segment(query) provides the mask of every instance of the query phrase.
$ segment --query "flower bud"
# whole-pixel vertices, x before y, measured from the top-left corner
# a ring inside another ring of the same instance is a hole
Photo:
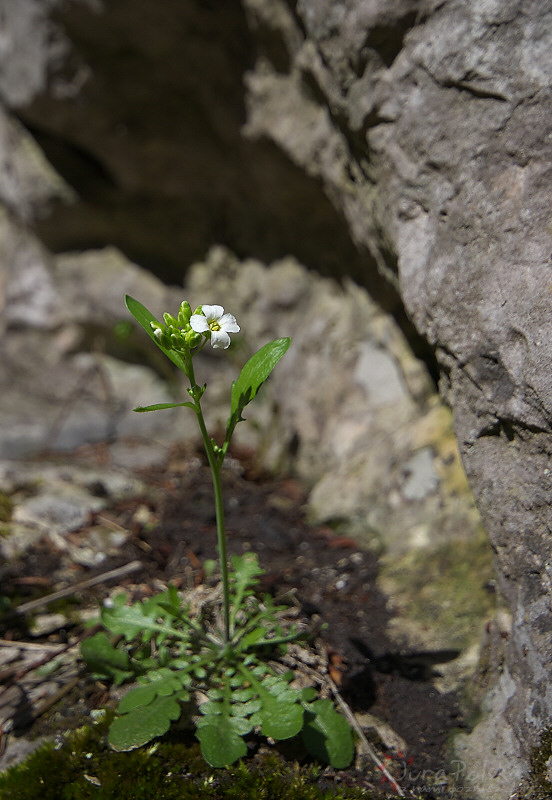
[[[199,346],[203,342],[203,337],[201,333],[197,333],[190,329],[185,335],[185,340],[187,345],[191,348]]]
[[[199,305],[195,310],[193,313],[198,315],[204,314],[203,313],[202,305]]]
[[[165,349],[172,349],[172,345],[168,335],[166,329],[159,327],[154,328],[152,323],[153,334],[158,343]]]
[[[163,315],[164,320],[167,327],[171,327],[178,328],[179,325],[177,319],[173,316],[167,312],[166,311]]]
[[[178,317],[178,325],[181,327],[188,327],[191,315],[191,309],[190,305],[187,301],[183,301],[180,306]]]

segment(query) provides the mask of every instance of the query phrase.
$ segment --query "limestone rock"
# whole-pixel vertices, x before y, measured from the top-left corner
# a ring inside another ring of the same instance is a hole
[[[173,423],[173,435],[186,434],[186,422],[169,411],[164,422],[154,415],[138,420],[132,409],[141,403],[167,401],[173,388],[167,387],[166,380],[175,380],[170,366],[143,333],[130,325],[131,318],[124,305],[124,295],[128,293],[146,300],[156,315],[180,302],[181,293],[169,289],[151,275],[131,264],[114,249],[62,255],[55,259],[42,248],[33,235],[10,220],[5,219],[4,258],[1,267],[4,278],[4,335],[0,342],[0,373],[4,387],[1,397],[0,457],[14,458],[42,449],[72,449],[83,443],[136,435],[152,436],[162,428],[169,435],[168,423]]]
[[[261,45],[256,69],[248,76],[249,136],[269,136],[309,173],[321,176],[329,196],[345,214],[353,237],[371,251],[385,277],[398,281],[407,309],[418,328],[434,346],[442,369],[442,390],[452,406],[464,463],[498,559],[502,589],[513,610],[514,622],[507,658],[515,688],[502,703],[499,716],[509,738],[508,752],[526,757],[541,728],[548,724],[552,702],[547,675],[552,636],[550,619],[551,499],[550,469],[552,384],[548,273],[552,240],[549,208],[551,61],[545,41],[552,26],[552,10],[543,3],[458,1],[435,3],[316,3],[303,0],[275,25],[273,3],[245,0],[259,26],[288,49],[289,67],[282,72]],[[490,797],[492,779],[478,790]]]

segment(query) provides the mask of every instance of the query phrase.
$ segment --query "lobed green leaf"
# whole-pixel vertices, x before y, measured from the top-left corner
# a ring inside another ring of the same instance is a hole
[[[345,718],[336,711],[330,699],[319,699],[306,706],[306,718],[302,733],[302,738],[309,752],[337,769],[346,768],[352,761],[354,754],[354,743],[351,728]]]
[[[181,707],[174,695],[162,697],[158,696],[148,705],[137,707],[127,713],[115,718],[109,729],[108,740],[111,747],[118,751],[127,751],[137,748],[166,733],[169,729],[171,723],[179,718],[181,713]]]
[[[136,708],[146,706],[152,702],[156,696],[168,696],[173,695],[182,689],[183,681],[182,676],[170,671],[170,675],[161,677],[130,690],[122,699],[119,704],[117,709],[118,713],[123,714],[127,713]]]
[[[113,633],[126,636],[127,641],[147,632],[164,634],[166,636],[183,636],[168,623],[158,623],[159,608],[153,605],[149,610],[145,604],[136,603],[132,606],[128,606],[102,609],[101,618],[105,627]]]
[[[261,706],[261,702],[259,698],[257,698],[244,702],[235,702],[235,697],[233,694],[232,699],[232,703],[230,709],[231,716],[242,717],[247,717],[260,710]]]
[[[299,733],[303,726],[304,711],[301,705],[293,701],[287,702],[285,698],[277,698],[267,693],[261,697],[262,705],[257,715],[253,715],[252,721],[260,725],[263,735],[279,740],[289,739]]]
[[[247,747],[242,737],[249,730],[235,730],[239,725],[235,720],[241,718],[231,719],[226,716],[204,716],[198,720],[196,735],[200,743],[202,755],[212,767],[221,768],[232,764],[247,753]]]

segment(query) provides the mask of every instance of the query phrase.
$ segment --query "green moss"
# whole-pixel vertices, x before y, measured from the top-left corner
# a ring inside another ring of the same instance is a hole
[[[361,789],[337,789],[332,786],[320,786],[321,773],[318,767],[299,767],[296,763],[288,764],[280,754],[269,754],[224,770],[213,770],[203,760],[197,743],[166,739],[152,746],[124,753],[117,753],[109,749],[105,741],[106,723],[83,727],[69,734],[61,746],[50,743],[43,745],[23,762],[0,775],[0,800],[129,800],[243,800],[320,800],[369,799],[376,796]]]

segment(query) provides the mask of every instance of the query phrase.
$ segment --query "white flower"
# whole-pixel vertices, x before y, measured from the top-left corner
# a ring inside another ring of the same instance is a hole
[[[224,314],[224,308],[219,305],[202,305],[202,310],[203,314],[193,314],[190,319],[190,324],[193,330],[198,333],[210,333],[210,340],[213,348],[218,348],[227,349],[230,344],[230,333],[238,333],[240,329],[235,317],[229,313]]]

